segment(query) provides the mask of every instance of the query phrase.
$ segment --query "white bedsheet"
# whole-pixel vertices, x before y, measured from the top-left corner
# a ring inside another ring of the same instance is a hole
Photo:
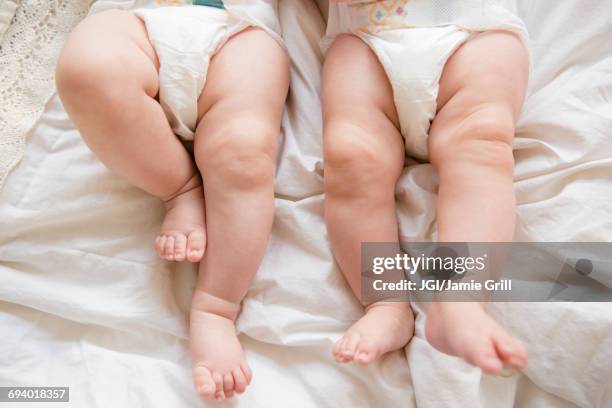
[[[159,202],[110,174],[94,157],[71,124],[56,97],[31,135],[24,160],[8,179],[0,201],[0,385],[70,385],[72,407],[193,407],[203,405],[192,392],[185,313],[194,279],[193,266],[176,267],[156,259],[152,246],[163,212]],[[283,123],[284,134],[276,182],[276,216],[268,252],[243,307],[239,327],[255,379],[245,395],[224,404],[249,407],[375,406],[438,407],[610,407],[612,396],[612,306],[605,304],[496,304],[492,313],[529,348],[530,364],[523,374],[508,378],[488,377],[458,360],[435,351],[423,340],[423,313],[418,316],[417,335],[404,354],[396,351],[369,368],[335,364],[329,352],[332,344],[361,312],[333,261],[323,222],[320,107],[318,91],[321,54],[317,45],[325,26],[316,6],[308,0],[280,0],[281,21],[292,59],[292,87]],[[521,10],[533,38],[534,69],[530,94],[516,137],[516,189],[519,205],[517,240],[558,241],[612,241],[612,71],[612,2],[602,0],[550,2],[521,0]],[[403,239],[422,240],[434,238],[436,179],[429,164],[408,167],[397,188]]]

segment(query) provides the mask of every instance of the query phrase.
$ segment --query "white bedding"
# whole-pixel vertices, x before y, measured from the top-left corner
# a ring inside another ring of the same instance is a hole
[[[72,407],[193,407],[202,405],[192,390],[185,313],[194,279],[194,268],[187,265],[177,268],[156,258],[152,246],[163,212],[159,202],[110,174],[83,144],[56,96],[31,134],[25,158],[8,179],[0,200],[0,386],[70,385]],[[369,368],[339,365],[332,361],[330,346],[361,312],[333,261],[323,222],[320,108],[318,90],[321,59],[318,43],[325,27],[317,6],[307,0],[280,0],[281,21],[292,59],[292,87],[283,122],[284,135],[276,180],[276,216],[268,252],[243,307],[239,327],[255,379],[245,395],[224,404],[251,407],[375,406],[438,407],[610,407],[612,396],[612,305],[603,304],[510,304],[493,306],[493,314],[529,348],[530,364],[523,374],[508,378],[486,377],[457,359],[438,353],[423,340],[423,313],[418,315],[417,334],[405,353],[395,352]],[[516,240],[557,241],[612,241],[612,2],[601,0],[551,2],[522,0],[519,7],[533,37],[533,72],[531,91],[516,135],[516,191],[520,207]],[[397,188],[403,239],[424,240],[435,237],[435,177],[429,164],[408,167]]]

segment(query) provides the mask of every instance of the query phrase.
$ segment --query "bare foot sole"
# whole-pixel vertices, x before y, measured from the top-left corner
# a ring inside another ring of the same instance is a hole
[[[161,258],[171,261],[183,261],[198,262],[202,259],[206,245],[205,228],[205,219],[204,198],[201,177],[196,175],[186,183],[184,187],[173,197],[165,202],[166,208],[166,214],[161,231],[155,242],[155,248]]]
[[[428,312],[425,327],[426,338],[432,346],[444,353],[458,357],[490,374],[502,374],[505,369],[523,369],[527,363],[527,355],[523,346],[515,340],[496,322],[486,313],[481,305],[477,303],[446,303],[433,303]]]
[[[201,292],[196,291],[192,304],[190,320],[190,337],[193,365],[193,376],[195,388],[200,396],[208,398],[214,397],[217,401],[233,397],[234,393],[242,394],[250,383],[252,378],[252,373],[246,362],[241,345],[237,337],[234,322],[239,306],[230,303]]]
[[[412,338],[414,331],[414,316],[409,303],[391,302],[377,302],[367,307],[365,315],[352,326],[348,330],[342,338],[336,342],[333,348],[333,354],[337,362],[345,363],[355,362],[362,365],[367,365],[384,354],[404,347]]]

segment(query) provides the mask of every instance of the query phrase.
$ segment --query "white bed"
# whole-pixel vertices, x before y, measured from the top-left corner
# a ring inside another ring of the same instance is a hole
[[[193,407],[205,405],[193,394],[187,338],[186,312],[194,279],[193,266],[176,267],[157,259],[152,246],[163,212],[159,202],[110,174],[91,154],[66,116],[57,97],[52,99],[37,126],[32,130],[24,159],[9,177],[0,198],[0,386],[69,385],[72,407]],[[292,60],[292,88],[283,121],[284,134],[276,181],[276,216],[268,252],[243,307],[239,327],[255,380],[245,395],[223,404],[250,407],[516,407],[612,407],[612,304],[509,304],[492,306],[492,313],[527,346],[531,361],[524,373],[507,378],[485,376],[462,362],[433,350],[423,338],[423,313],[418,315],[416,336],[405,352],[395,352],[369,368],[335,364],[329,352],[332,344],[361,312],[331,257],[323,220],[320,107],[318,91],[321,54],[317,45],[325,27],[318,8],[308,0],[280,0],[281,21]],[[604,0],[571,0],[560,2],[522,0],[519,8],[531,31],[534,68],[529,98],[519,124],[516,142],[516,191],[520,206],[516,240],[555,241],[612,241],[612,2]],[[426,240],[434,237],[436,179],[429,164],[408,167],[398,186],[402,237],[407,240]]]

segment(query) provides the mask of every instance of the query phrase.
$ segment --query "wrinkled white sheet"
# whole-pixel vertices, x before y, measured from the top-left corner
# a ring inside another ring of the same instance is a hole
[[[193,394],[186,336],[186,312],[195,271],[190,265],[178,268],[158,260],[151,247],[163,213],[161,203],[110,174],[85,146],[55,97],[37,127],[32,131],[24,160],[8,179],[0,201],[0,385],[70,385],[72,407],[194,407],[203,404]],[[321,54],[317,45],[325,27],[317,7],[308,0],[280,0],[281,21],[292,60],[292,87],[283,122],[284,135],[276,180],[277,212],[267,254],[245,303],[238,325],[255,377],[246,395],[224,404],[249,407],[377,406],[436,407],[608,407],[612,398],[612,307],[605,304],[497,304],[491,312],[529,348],[530,364],[523,374],[508,378],[486,377],[457,359],[438,353],[423,340],[423,313],[418,316],[417,335],[404,353],[396,352],[369,368],[334,364],[330,354],[331,343],[362,313],[332,259],[323,222],[320,105],[318,91]],[[550,2],[521,0],[521,11],[533,38],[534,70],[530,93],[516,138],[516,189],[519,205],[517,240],[558,241],[612,241],[612,53],[612,3],[602,0]],[[435,237],[435,195],[437,182],[429,164],[408,167],[397,188],[403,239],[424,240]]]

